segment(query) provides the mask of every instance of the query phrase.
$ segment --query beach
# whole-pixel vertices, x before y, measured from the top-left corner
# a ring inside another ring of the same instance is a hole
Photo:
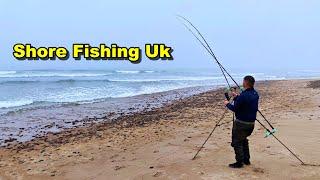
[[[53,132],[22,142],[13,142],[0,149],[0,179],[158,179],[320,179],[320,167],[314,166],[303,166],[282,146],[272,137],[264,138],[264,129],[256,122],[254,133],[249,137],[252,160],[252,165],[239,169],[229,169],[228,164],[234,162],[234,154],[231,145],[232,112],[228,112],[208,142],[195,160],[191,159],[222,115],[225,110],[223,103],[223,88],[199,93],[179,98],[179,95],[174,99],[146,109],[142,108],[138,110],[114,116],[112,121],[108,120],[108,116],[104,116],[98,121],[90,121],[83,126],[78,126],[58,132]],[[295,152],[305,163],[320,164],[320,142],[319,138],[320,112],[320,99],[318,95],[320,91],[320,83],[314,79],[298,80],[258,81],[256,88],[260,94],[260,109],[277,129],[276,136]],[[149,96],[157,96],[153,94]]]

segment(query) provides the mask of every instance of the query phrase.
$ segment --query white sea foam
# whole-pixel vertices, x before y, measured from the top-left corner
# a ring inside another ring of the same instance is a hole
[[[163,73],[156,73],[159,71],[145,70],[121,70],[113,71],[109,70],[85,71],[59,71],[44,70],[40,71],[0,71],[0,108],[7,108],[32,104],[31,106],[41,103],[63,103],[89,101],[97,99],[124,97],[142,94],[158,92],[188,87],[201,86],[215,86],[225,84],[224,78],[220,73],[203,71],[160,71]],[[236,81],[240,83],[244,75],[253,74],[257,80],[274,80],[296,78],[306,78],[319,77],[319,73],[312,73],[308,71],[307,73],[294,73],[292,74],[271,72],[269,73],[256,72],[250,73],[238,73],[233,76]]]
[[[0,73],[0,78],[24,78],[41,77],[94,77],[110,75],[112,73],[84,73],[72,72],[68,73],[58,72],[23,72],[19,73]]]
[[[135,74],[140,73],[140,71],[134,70],[117,70],[114,72],[125,74]]]
[[[211,80],[215,80],[224,79],[224,77],[173,77],[171,78],[159,78],[147,79],[149,78],[141,79],[109,79],[109,81],[114,82],[149,82],[166,81],[200,81]]]
[[[0,108],[4,108],[15,107],[27,105],[31,104],[34,102],[31,100],[15,100],[17,101],[11,100],[13,101],[0,101]]]
[[[147,70],[143,72],[147,73],[154,73],[156,71]]]
[[[14,74],[17,72],[15,71],[0,71],[0,75]]]

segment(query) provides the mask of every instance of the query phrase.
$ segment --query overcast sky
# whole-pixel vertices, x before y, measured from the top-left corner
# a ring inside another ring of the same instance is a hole
[[[176,14],[184,15],[192,21],[204,34],[218,57],[227,68],[249,70],[262,69],[319,69],[320,65],[319,55],[320,31],[320,1],[314,0],[270,0],[266,1],[256,0],[236,0],[180,1],[165,0],[153,1],[93,0],[87,1],[56,0],[52,1],[38,0],[0,0],[0,70],[35,69],[168,69],[177,68],[181,69],[198,68],[217,68],[210,57],[194,38],[175,18]],[[132,64],[128,62],[110,62],[106,61],[96,62],[75,61],[71,58],[67,61],[43,62],[20,62],[12,57],[12,46],[16,43],[30,43],[36,46],[66,46],[70,51],[72,43],[88,43],[92,45],[117,43],[122,46],[139,46],[143,48],[145,43],[164,43],[174,48],[173,55],[175,59],[170,62],[151,61],[144,58],[140,64]]]

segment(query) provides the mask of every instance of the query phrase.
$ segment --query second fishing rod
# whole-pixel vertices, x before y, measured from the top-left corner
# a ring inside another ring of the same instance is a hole
[[[225,74],[226,74],[229,76],[239,89],[240,89],[240,86],[222,65],[218,60],[214,54],[211,48],[205,39],[197,28],[187,19],[182,16],[177,16],[180,18],[189,23],[197,32],[203,40],[202,42],[199,37],[183,22],[182,23],[194,36],[208,52],[214,59],[219,66],[220,69],[225,79],[228,84],[229,88],[231,88],[230,84]],[[308,164],[304,163],[300,158],[281,141],[274,135],[275,129],[271,124],[261,112],[262,111],[258,110],[259,113],[263,118],[269,125],[272,129],[273,130],[270,130],[265,126],[257,119],[256,119],[261,126],[263,126],[264,130],[265,128],[269,134],[270,135],[272,136],[282,145],[298,160],[300,161],[302,165],[308,165],[317,166],[319,165]],[[207,141],[206,139],[205,143]]]
[[[241,87],[240,86],[230,74],[219,61],[215,55],[213,51],[208,43],[204,37],[201,33],[189,20],[184,17],[180,15],[177,15],[177,17],[182,19],[192,26],[196,31],[197,33],[201,38],[204,42],[202,42],[199,38],[186,24],[182,22],[182,23],[194,36],[208,52],[214,59],[215,61],[218,65],[228,85],[229,89],[231,89],[231,86],[226,76],[226,74],[227,74],[237,87],[241,90]],[[271,128],[272,129],[271,133],[275,133],[276,129],[273,126],[266,118],[259,109],[258,112]]]

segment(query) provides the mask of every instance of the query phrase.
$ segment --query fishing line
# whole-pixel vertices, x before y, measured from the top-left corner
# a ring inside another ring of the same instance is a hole
[[[200,40],[200,39],[185,23],[181,21],[182,23],[193,35],[201,44],[214,59],[219,66],[222,73],[229,87],[230,88],[231,88],[230,84],[225,74],[226,73],[240,90],[240,86],[222,65],[218,60],[213,52],[213,51],[210,46],[207,42],[202,34],[189,20],[184,17],[180,15],[177,15],[178,19],[180,18],[180,19],[185,21],[193,27],[197,32],[199,34],[203,41]],[[303,165],[308,166],[320,166],[320,165],[314,164],[307,164],[302,161],[297,155],[280,140],[274,135],[275,129],[262,113],[259,109],[258,111],[259,113],[268,124],[273,130],[274,131],[271,131],[257,119],[258,123],[265,129],[284,147]],[[226,111],[225,111],[222,116],[218,121],[213,129],[205,141],[199,149],[193,158],[194,160],[196,157],[204,146],[215,130],[219,125],[220,121],[224,118]]]
[[[206,46],[198,37],[186,24],[181,21],[181,22],[186,28],[187,29],[191,32],[194,36],[201,44],[208,52],[208,53],[212,55],[215,60],[216,60],[215,56],[212,51],[210,47],[211,46],[207,47]],[[220,62],[216,62],[218,63],[220,68],[223,75],[230,89],[231,87],[231,86],[226,76],[224,70],[223,72],[223,68],[219,63]]]
[[[182,23],[196,38],[201,44],[208,52],[214,59],[219,66],[221,71],[225,77],[225,73],[227,74],[239,89],[241,89],[239,85],[235,80],[222,65],[218,60],[213,52],[213,51],[210,46],[207,42],[202,34],[189,20],[184,17],[180,15],[177,15],[178,19],[180,18],[180,19],[185,21],[193,27],[200,36],[204,42],[204,43],[200,40],[198,36],[184,23]],[[259,113],[268,124],[273,130],[275,129],[271,124],[265,117],[259,109],[258,111]],[[229,88],[231,88],[229,82],[227,81]],[[227,79],[226,76],[225,79]],[[275,132],[273,131],[272,131],[273,133]]]
[[[193,34],[202,45],[214,59],[219,66],[224,76],[226,72],[228,76],[229,76],[236,85],[237,86],[240,88],[240,86],[238,84],[228,72],[222,65],[218,60],[215,55],[213,51],[208,43],[204,37],[201,33],[189,20],[184,17],[180,15],[177,15],[177,17],[181,18],[190,24],[196,31],[200,36],[204,42],[204,44],[187,25],[182,22],[187,29]],[[230,89],[231,87],[226,77],[225,78],[229,86]]]

